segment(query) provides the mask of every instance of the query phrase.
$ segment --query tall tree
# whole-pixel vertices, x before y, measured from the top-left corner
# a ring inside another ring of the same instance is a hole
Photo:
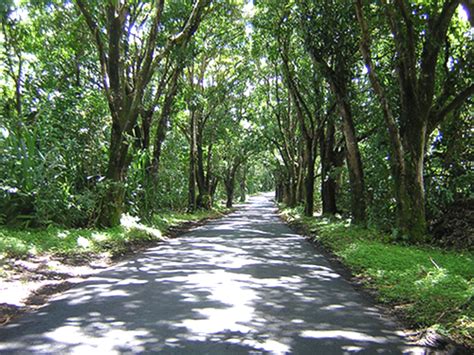
[[[112,118],[112,128],[108,166],[106,174],[106,191],[100,207],[98,223],[103,226],[111,226],[119,224],[124,202],[124,182],[131,159],[129,152],[130,143],[127,137],[132,136],[142,105],[143,96],[156,68],[163,59],[167,57],[173,48],[188,41],[197,29],[201,20],[203,12],[211,0],[197,0],[179,32],[173,36],[158,50],[158,39],[162,25],[165,0],[156,0],[151,3],[120,1],[108,1],[97,6],[82,0],[74,0],[94,38],[100,64],[103,88]]]
[[[424,178],[424,165],[425,151],[429,134],[454,110],[460,107],[474,91],[474,85],[472,81],[462,88],[453,92],[448,77],[439,73],[440,55],[446,46],[446,40],[455,11],[461,2],[460,0],[449,0],[439,4],[439,2],[416,4],[401,0],[390,3],[382,1],[381,6],[370,7],[376,11],[383,11],[385,20],[390,30],[396,57],[394,62],[399,96],[394,100],[386,86],[380,78],[380,70],[374,58],[370,23],[367,19],[366,10],[361,0],[354,0],[357,16],[362,33],[360,47],[373,89],[381,105],[390,141],[392,154],[391,158],[398,215],[398,224],[401,234],[414,241],[420,241],[425,237],[426,227]],[[450,71],[447,63],[445,62],[446,70]]]
[[[354,69],[357,58],[354,53],[357,49],[357,32],[353,25],[355,16],[352,6],[348,3],[337,1],[329,1],[316,3],[305,0],[299,2],[301,6],[299,15],[304,33],[305,46],[316,66],[324,76],[328,82],[335,99],[342,121],[342,129],[345,140],[345,151],[351,189],[351,209],[354,222],[359,223],[364,223],[366,219],[365,183],[361,158],[359,150],[353,115],[353,111],[350,92]],[[322,176],[323,181],[329,176]]]

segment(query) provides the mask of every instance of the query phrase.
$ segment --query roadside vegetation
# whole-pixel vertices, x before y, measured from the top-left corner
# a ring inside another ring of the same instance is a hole
[[[79,256],[87,260],[94,254],[106,253],[108,257],[115,258],[128,253],[136,247],[151,245],[166,238],[175,229],[181,230],[187,226],[222,216],[230,209],[219,207],[212,210],[201,210],[191,213],[164,211],[154,216],[152,225],[140,223],[139,219],[126,215],[122,217],[121,225],[112,228],[100,229],[74,229],[51,226],[47,228],[37,229],[0,228],[0,260],[7,259],[25,258],[29,256],[47,254],[76,260]]]
[[[373,229],[352,225],[350,221],[339,218],[305,217],[302,207],[286,208],[282,206],[281,213],[286,220],[303,228],[312,240],[337,257],[364,286],[374,291],[378,300],[383,303],[391,306],[391,309],[411,327],[424,331],[429,328],[466,346],[474,347],[474,253],[467,251],[449,251],[427,245],[411,245],[398,242],[393,236]]]

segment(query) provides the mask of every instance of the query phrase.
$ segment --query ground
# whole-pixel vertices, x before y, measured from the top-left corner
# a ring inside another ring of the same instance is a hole
[[[0,257],[0,325],[4,325],[25,312],[37,309],[45,304],[52,295],[62,292],[85,280],[95,274],[125,259],[132,257],[139,251],[162,242],[150,240],[144,242],[128,244],[126,252],[122,250],[118,256],[107,252],[99,253],[80,253],[59,255],[52,253],[44,253],[40,255],[29,254],[19,258]],[[182,222],[167,229],[165,234],[166,238],[174,238],[195,227],[202,225],[210,220],[210,218],[203,218],[199,220]]]
[[[398,353],[419,349],[404,335],[400,326],[373,303],[371,299],[357,290],[339,274],[308,240],[291,230],[277,215],[275,205],[269,201],[269,195],[253,198],[236,212],[155,247],[149,248],[109,268],[100,271],[60,295],[54,297],[37,312],[30,312],[4,326],[0,334],[0,351],[7,353],[65,352],[150,353],[161,351],[167,353],[264,353],[283,354],[344,353],[356,351]]]

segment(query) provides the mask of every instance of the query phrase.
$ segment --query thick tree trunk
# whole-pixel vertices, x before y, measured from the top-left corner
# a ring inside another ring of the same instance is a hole
[[[105,183],[105,190],[99,205],[97,222],[100,227],[112,227],[120,224],[120,220],[123,209],[124,195],[125,194],[124,181],[129,162],[128,151],[129,146],[123,139],[123,134],[120,128],[117,124],[112,124],[111,145],[109,155],[109,159]]]
[[[233,181],[229,181],[225,183],[226,195],[226,207],[228,208],[232,208],[233,206],[233,201],[234,187],[234,183]]]
[[[401,176],[397,176],[395,187],[397,199],[398,223],[401,235],[405,238],[417,242],[424,241],[426,233],[425,200],[422,173],[418,162],[407,162],[405,179]]]
[[[286,199],[285,203],[290,207],[296,207],[297,205],[297,184],[292,177],[290,179],[286,185]]]
[[[425,212],[425,197],[423,171],[424,171],[424,153],[426,138],[426,121],[413,118],[405,121],[413,123],[405,129],[402,140],[404,154],[403,159],[403,168],[394,167],[396,201],[397,199],[398,223],[401,235],[405,238],[418,242],[425,238],[427,226]],[[416,112],[422,116],[424,112],[412,108],[412,114]]]

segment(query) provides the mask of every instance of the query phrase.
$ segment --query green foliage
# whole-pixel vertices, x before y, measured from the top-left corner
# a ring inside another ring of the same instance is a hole
[[[361,279],[367,286],[376,290],[380,301],[396,306],[402,316],[414,326],[421,327],[441,326],[448,331],[451,336],[472,345],[474,344],[473,324],[474,320],[474,253],[447,251],[430,247],[414,247],[395,243],[392,237],[376,230],[353,226],[347,221],[337,219],[315,218],[302,218],[302,211],[298,209],[284,209],[283,214],[287,219],[301,223],[312,233],[314,239],[332,252]]]
[[[121,226],[107,229],[69,229],[54,227],[42,229],[17,229],[4,227],[0,228],[0,256],[11,258],[24,258],[31,254],[41,254],[46,253],[58,255],[72,255],[84,253],[96,253],[107,252],[113,256],[121,255],[127,251],[134,245],[159,240],[167,233],[168,229],[190,221],[198,221],[210,218],[216,218],[226,211],[223,207],[209,211],[201,210],[191,214],[168,211],[163,211],[159,214],[153,216],[151,225],[141,223],[135,218],[129,216],[125,218]]]

